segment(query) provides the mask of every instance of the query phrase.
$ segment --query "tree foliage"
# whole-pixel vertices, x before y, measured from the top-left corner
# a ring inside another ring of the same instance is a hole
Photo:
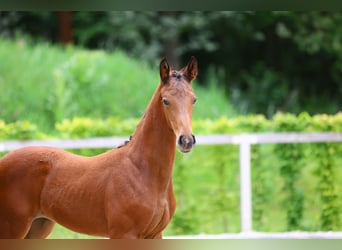
[[[212,12],[198,11],[190,12],[112,11],[110,12],[73,12],[73,31],[75,44],[91,48],[103,48],[107,50],[124,49],[130,56],[154,63],[164,56],[168,57],[175,66],[181,65],[191,55],[196,55],[200,62],[200,83],[205,84],[207,72],[215,72],[220,84],[225,88],[228,97],[238,110],[243,113],[254,112],[263,113],[269,116],[280,110],[298,113],[303,110],[313,113],[335,113],[341,108],[342,102],[340,96],[342,89],[342,18],[341,12],[234,12],[220,11]],[[18,31],[55,42],[58,42],[58,27],[55,12],[2,12],[0,16],[1,36],[14,36]]]

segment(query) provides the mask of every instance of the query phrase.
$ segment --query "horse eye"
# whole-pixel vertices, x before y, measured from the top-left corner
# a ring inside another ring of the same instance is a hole
[[[166,98],[162,98],[162,101],[165,106],[171,105],[170,104],[170,103]]]
[[[194,104],[197,102],[197,98],[196,97],[193,101],[193,105]]]

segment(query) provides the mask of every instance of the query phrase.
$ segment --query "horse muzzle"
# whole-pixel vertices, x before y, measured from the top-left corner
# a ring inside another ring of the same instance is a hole
[[[191,136],[185,135],[183,135],[179,136],[178,143],[179,148],[182,153],[186,153],[190,152],[192,148],[195,144],[196,143],[196,139],[194,135],[192,134]]]

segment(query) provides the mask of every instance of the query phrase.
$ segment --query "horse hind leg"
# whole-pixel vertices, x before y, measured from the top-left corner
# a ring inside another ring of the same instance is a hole
[[[29,230],[25,237],[25,239],[42,239],[47,237],[51,232],[55,224],[56,223],[46,218],[38,218],[34,220],[33,221]]]

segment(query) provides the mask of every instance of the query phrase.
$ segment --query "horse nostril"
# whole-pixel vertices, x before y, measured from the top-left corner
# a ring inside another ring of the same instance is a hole
[[[184,137],[182,134],[179,138],[178,143],[181,147],[182,146],[184,145]]]
[[[185,148],[191,148],[193,144],[195,144],[196,141],[194,136],[192,134],[192,137],[182,135],[179,137],[178,144],[181,146]]]
[[[196,144],[196,139],[195,135],[192,134],[193,144]]]

